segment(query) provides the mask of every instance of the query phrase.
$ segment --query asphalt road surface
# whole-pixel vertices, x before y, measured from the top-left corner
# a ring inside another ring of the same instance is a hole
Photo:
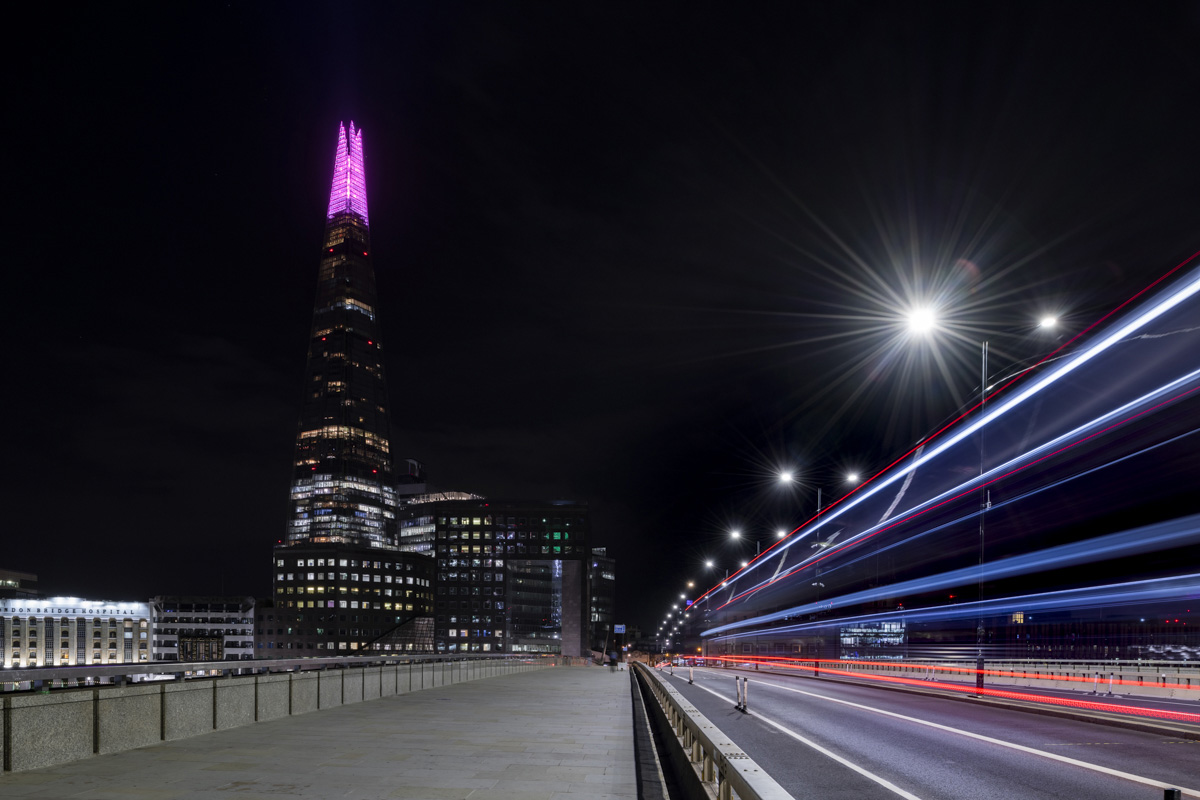
[[[941,698],[809,678],[750,675],[748,715],[735,709],[735,673],[731,670],[695,669],[695,685],[687,685],[687,668],[676,668],[673,680],[664,670],[662,676],[796,798],[849,799],[996,800],[1003,798],[1059,798],[1075,800],[1159,800],[1167,788],[1181,788],[1184,797],[1200,797],[1200,742]]]

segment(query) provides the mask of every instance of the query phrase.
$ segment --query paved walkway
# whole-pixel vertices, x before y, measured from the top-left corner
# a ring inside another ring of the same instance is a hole
[[[558,667],[425,690],[252,725],[57,766],[0,776],[0,797],[66,800],[277,800],[281,797],[432,800],[597,800],[637,798],[629,672],[612,673],[601,667]]]

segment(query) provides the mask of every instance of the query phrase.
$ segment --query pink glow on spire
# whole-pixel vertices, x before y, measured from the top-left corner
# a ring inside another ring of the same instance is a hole
[[[348,134],[344,125],[340,123],[331,192],[328,213],[329,218],[346,211],[351,211],[360,215],[369,225],[361,129],[357,130],[351,120]]]

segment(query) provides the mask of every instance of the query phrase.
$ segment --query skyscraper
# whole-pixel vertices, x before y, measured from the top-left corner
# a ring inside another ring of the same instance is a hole
[[[361,130],[351,122],[348,130],[340,125],[309,346],[301,414],[296,444],[289,519],[284,544],[332,543],[386,547],[394,543],[396,498],[393,484],[388,401],[384,372],[375,278],[372,264]]]
[[[360,654],[389,650],[432,651],[433,559],[427,554],[399,551],[396,541],[396,495],[389,438],[389,414],[369,231],[362,134],[351,122],[348,130],[340,125],[319,271],[296,448],[286,534],[273,551],[273,596],[270,604],[257,610],[256,650],[260,656]],[[405,479],[411,486],[422,472],[418,465],[408,468]]]

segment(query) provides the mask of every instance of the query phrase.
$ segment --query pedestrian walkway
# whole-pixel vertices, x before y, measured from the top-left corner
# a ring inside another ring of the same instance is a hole
[[[48,800],[277,800],[281,797],[425,800],[596,800],[637,798],[630,674],[597,667],[558,667],[473,681],[329,709],[46,768],[0,776],[0,797]]]

